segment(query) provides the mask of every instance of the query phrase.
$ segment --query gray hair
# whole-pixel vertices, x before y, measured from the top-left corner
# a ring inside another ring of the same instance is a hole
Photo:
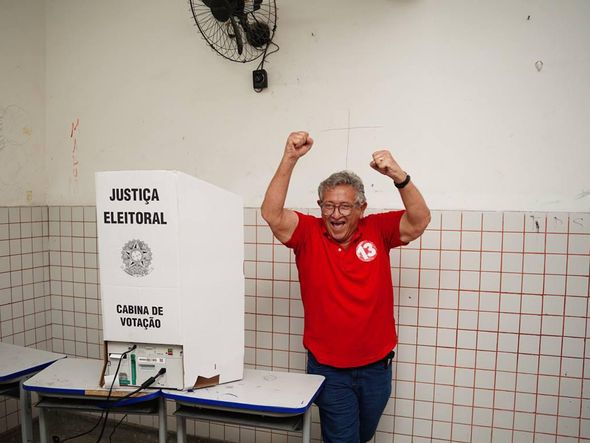
[[[363,182],[360,177],[353,172],[344,170],[332,174],[318,185],[318,195],[320,200],[322,200],[324,192],[328,189],[332,189],[340,185],[351,185],[356,192],[356,199],[355,203],[361,205],[367,202],[366,201]]]

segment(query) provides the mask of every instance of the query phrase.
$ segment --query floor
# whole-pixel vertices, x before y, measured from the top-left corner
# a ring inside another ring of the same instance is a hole
[[[48,435],[48,443],[59,443],[66,439],[78,443],[96,443],[102,427],[97,426],[88,434],[71,440],[68,439],[85,432],[93,428],[97,423],[99,415],[89,415],[60,411],[48,411],[46,415]],[[120,442],[129,443],[135,442],[148,443],[158,443],[158,430],[134,424],[121,424],[111,436],[112,431],[118,420],[109,420],[100,441],[114,443]],[[0,435],[0,442],[5,443],[22,443],[20,427]],[[221,443],[217,441],[188,436],[187,443]],[[40,441],[37,421],[35,420],[33,425],[35,442]],[[176,443],[175,433],[169,431],[167,443]]]

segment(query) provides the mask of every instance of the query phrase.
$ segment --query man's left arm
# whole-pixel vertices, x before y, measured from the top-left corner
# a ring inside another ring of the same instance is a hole
[[[391,178],[399,192],[406,211],[400,221],[400,240],[406,243],[414,240],[422,234],[428,225],[431,218],[429,209],[425,201],[420,192],[408,175],[398,164],[388,150],[381,150],[373,153],[373,159],[370,164],[373,169]]]

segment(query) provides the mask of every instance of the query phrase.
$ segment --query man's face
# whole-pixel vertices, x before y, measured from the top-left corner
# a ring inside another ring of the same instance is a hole
[[[323,198],[319,203],[322,207],[322,218],[329,234],[337,242],[347,245],[358,226],[359,221],[362,217],[366,207],[366,203],[360,206],[356,204],[356,192],[352,186],[348,185],[340,185],[324,191]],[[346,214],[341,214],[341,210]]]

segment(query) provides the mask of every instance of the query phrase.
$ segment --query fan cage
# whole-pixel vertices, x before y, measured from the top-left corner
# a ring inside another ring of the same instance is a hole
[[[256,47],[249,44],[244,30],[236,16],[235,21],[237,27],[233,27],[230,20],[223,22],[218,21],[214,16],[210,8],[201,0],[189,0],[194,21],[202,36],[213,50],[226,59],[234,62],[245,63],[253,61],[263,56],[267,49],[269,43],[260,47]],[[264,0],[260,3],[259,8],[255,9],[255,0],[244,0],[244,16],[251,25],[257,23],[264,23],[268,25],[270,33],[269,42],[272,42],[276,28],[277,17],[275,0]],[[238,31],[243,44],[242,54],[239,53],[237,40],[234,29]]]

